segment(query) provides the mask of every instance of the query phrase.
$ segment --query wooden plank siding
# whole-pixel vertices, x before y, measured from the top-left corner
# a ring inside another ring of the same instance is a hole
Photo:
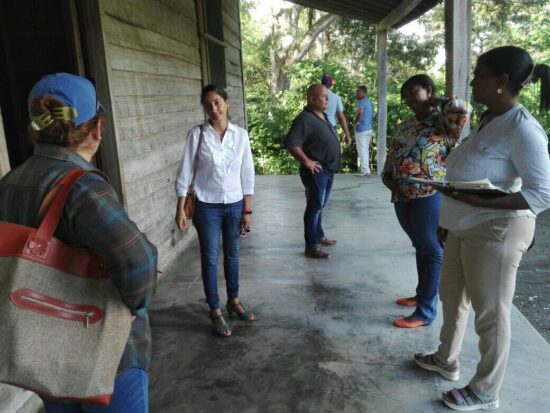
[[[192,231],[182,234],[175,228],[174,217],[176,201],[174,183],[187,133],[191,127],[204,121],[204,113],[200,104],[200,89],[207,81],[201,71],[200,41],[195,0],[101,0],[101,16],[107,56],[113,116],[115,120],[116,138],[126,207],[130,216],[158,248],[160,268],[164,268],[185,246],[194,235]],[[227,88],[231,101],[232,122],[245,127],[243,81],[238,0],[223,0],[223,10]]]
[[[243,80],[243,74],[241,52],[241,43],[240,26],[239,7],[238,0],[223,0],[222,7],[224,27],[224,41],[227,46],[225,50],[226,80],[226,87],[231,103],[230,111],[231,121],[240,126],[246,128],[246,122],[244,101]]]

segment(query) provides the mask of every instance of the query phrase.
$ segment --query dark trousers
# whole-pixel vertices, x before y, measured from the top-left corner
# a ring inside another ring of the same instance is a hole
[[[398,202],[394,204],[397,217],[400,224],[410,239],[416,251],[416,263],[418,275],[418,283],[416,291],[417,306],[415,313],[419,318],[430,323],[435,319],[438,299],[438,290],[442,257],[442,249],[437,239],[437,232],[441,199],[441,193],[436,193],[429,197],[413,199],[407,202]]]
[[[306,202],[306,207],[304,215],[304,233],[306,248],[312,248],[316,246],[321,238],[325,235],[322,227],[322,211],[328,202],[333,182],[334,171],[323,170],[318,173],[313,174],[304,167],[300,167],[300,177],[305,188]]]

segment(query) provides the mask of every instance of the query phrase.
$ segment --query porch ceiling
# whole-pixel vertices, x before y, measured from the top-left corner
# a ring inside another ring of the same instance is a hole
[[[321,10],[330,13],[346,17],[363,20],[372,23],[378,23],[381,21],[398,6],[403,2],[407,2],[409,0],[287,0],[296,4]],[[416,19],[439,3],[442,0],[422,0],[410,13],[396,23],[391,27],[400,27],[411,21]]]

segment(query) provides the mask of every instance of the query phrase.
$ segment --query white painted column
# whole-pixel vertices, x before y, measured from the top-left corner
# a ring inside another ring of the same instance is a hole
[[[386,159],[387,133],[387,29],[377,30],[377,90],[378,94],[377,105],[377,173],[380,175]]]

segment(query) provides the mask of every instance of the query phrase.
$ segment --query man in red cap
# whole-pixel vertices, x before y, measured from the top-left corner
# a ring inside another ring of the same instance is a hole
[[[334,128],[336,129],[337,122],[339,122],[344,132],[344,141],[346,145],[351,144],[351,140],[347,123],[344,113],[344,109],[343,107],[342,100],[339,95],[338,95],[330,90],[334,83],[334,80],[332,76],[327,74],[322,75],[321,83],[328,89],[328,106],[325,111],[329,121]]]

